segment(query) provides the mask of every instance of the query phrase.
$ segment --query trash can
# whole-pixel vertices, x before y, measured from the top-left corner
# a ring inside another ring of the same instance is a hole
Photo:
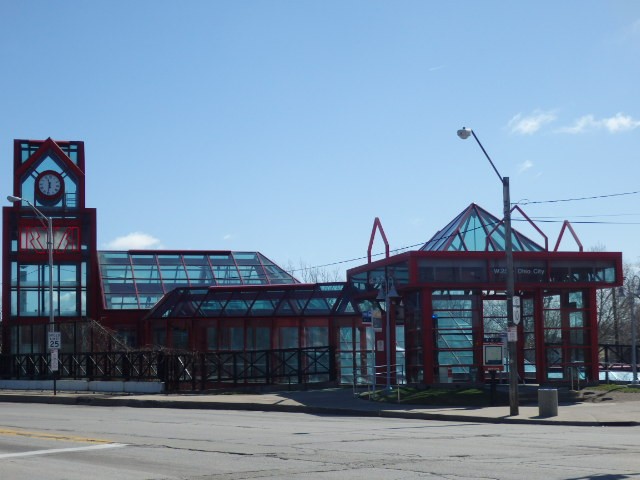
[[[552,417],[558,415],[558,393],[557,389],[539,389],[538,394],[539,416],[542,417]]]

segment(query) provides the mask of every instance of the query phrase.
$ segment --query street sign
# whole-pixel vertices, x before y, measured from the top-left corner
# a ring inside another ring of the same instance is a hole
[[[521,319],[521,298],[518,296],[514,296],[513,299],[513,320],[514,324],[518,325],[520,323]]]
[[[510,342],[516,342],[518,337],[517,336],[517,327],[513,326],[514,327],[508,327],[507,338],[509,343]]]
[[[502,343],[485,343],[483,346],[483,365],[485,370],[495,370],[499,371],[503,370],[504,347]]]
[[[372,311],[372,325],[373,327],[375,332],[382,332],[382,312],[378,309]]]
[[[49,332],[48,335],[48,346],[49,350],[56,350],[61,348],[61,332]]]
[[[52,349],[51,352],[51,371],[55,372],[59,370],[58,366],[59,360],[58,349]]]

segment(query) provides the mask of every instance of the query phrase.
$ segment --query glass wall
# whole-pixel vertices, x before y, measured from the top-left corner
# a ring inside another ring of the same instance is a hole
[[[471,382],[477,379],[477,362],[474,356],[474,329],[478,331],[479,323],[479,314],[477,304],[477,298],[462,291],[435,291],[432,296],[432,305],[435,341],[435,362],[438,381],[442,383],[452,382]]]
[[[374,338],[373,328],[366,326],[355,326],[350,324],[348,325],[342,325],[337,328],[338,338],[336,355],[338,360],[339,376],[340,383],[353,385],[372,384],[375,382],[375,361]]]
[[[106,309],[151,309],[164,294],[181,287],[195,287],[223,285],[249,285],[294,284],[297,280],[258,252],[214,252],[198,254],[148,253],[112,252],[98,252],[100,271]]]
[[[535,327],[534,304],[534,298],[521,298],[521,320],[523,331],[523,337],[524,373],[526,381],[535,381],[537,378],[536,374],[538,367],[536,357],[536,342]]]
[[[591,327],[589,323],[590,313],[588,307],[588,291],[570,291],[556,292],[546,291],[543,298],[543,322],[545,358],[546,364],[545,379],[550,380],[556,380],[570,381],[576,378],[591,377],[592,366],[589,361],[591,351],[590,346]]]
[[[49,315],[49,264],[22,264],[12,261],[11,268],[11,315],[19,317],[44,317]],[[55,317],[76,317],[86,314],[86,261],[79,264],[53,264],[53,305]]]
[[[423,333],[422,296],[419,292],[408,293],[403,296],[404,330],[404,341],[405,373],[407,383],[421,383],[424,379],[424,356]],[[402,338],[397,336],[398,339]]]

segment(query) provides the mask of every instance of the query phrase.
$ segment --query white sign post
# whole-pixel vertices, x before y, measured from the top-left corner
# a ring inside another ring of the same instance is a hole
[[[514,296],[513,299],[513,321],[515,325],[519,324],[521,320],[521,298],[518,296]]]

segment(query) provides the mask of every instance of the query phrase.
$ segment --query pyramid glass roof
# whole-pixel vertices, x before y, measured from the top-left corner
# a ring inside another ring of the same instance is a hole
[[[475,204],[471,204],[445,227],[434,235],[431,239],[420,248],[421,251],[504,251],[506,237],[504,221],[499,219]],[[529,252],[546,251],[543,247],[512,228],[512,239],[513,251],[522,251]]]
[[[162,251],[99,251],[98,255],[100,274],[103,291],[105,309],[147,309],[153,307],[163,295],[179,287],[203,287],[227,285],[283,285],[300,283],[294,277],[259,252],[206,251],[190,252]]]

